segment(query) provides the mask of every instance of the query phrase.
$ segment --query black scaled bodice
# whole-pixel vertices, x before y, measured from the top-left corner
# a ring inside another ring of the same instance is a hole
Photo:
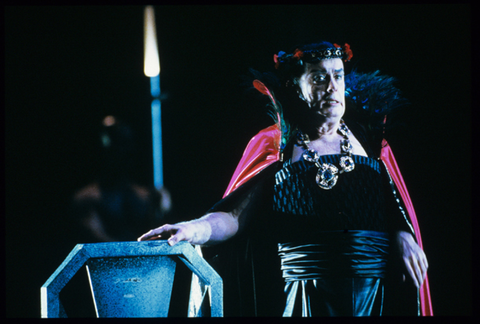
[[[287,162],[281,170],[276,173],[275,180],[273,206],[280,221],[300,223],[309,226],[313,226],[314,231],[349,230],[362,230],[383,231],[387,230],[386,222],[384,197],[382,189],[382,178],[380,172],[380,166],[377,160],[363,156],[353,155],[355,166],[353,171],[340,174],[336,185],[331,190],[326,190],[317,186],[315,178],[318,169],[313,163],[302,160],[292,163]],[[319,158],[319,163],[331,163],[338,166],[340,155],[326,155]]]

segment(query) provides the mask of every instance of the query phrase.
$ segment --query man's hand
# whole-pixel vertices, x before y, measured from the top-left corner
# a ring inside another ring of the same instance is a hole
[[[167,240],[171,247],[180,241],[186,241],[195,245],[213,245],[224,241],[230,238],[236,234],[239,228],[238,217],[231,213],[219,212],[210,213],[200,218],[191,221],[178,223],[173,225],[167,224],[151,230],[138,238],[137,241],[160,240]]]
[[[164,240],[168,240],[169,245],[172,246],[181,241],[186,241],[192,244],[202,244],[207,241],[211,231],[209,225],[204,221],[197,221],[191,222],[185,222],[174,224],[175,225],[166,224],[160,227],[153,229],[139,237],[136,241]]]
[[[404,263],[409,274],[412,278],[414,283],[417,288],[420,288],[426,276],[428,265],[426,256],[424,252],[418,245],[411,234],[403,231],[399,231],[397,235],[397,239],[400,251],[400,255],[402,256]]]

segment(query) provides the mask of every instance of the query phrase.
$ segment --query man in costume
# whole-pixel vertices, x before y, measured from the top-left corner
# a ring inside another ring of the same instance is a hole
[[[281,52],[274,56],[276,76],[254,72],[253,86],[270,100],[275,124],[259,132],[249,143],[222,200],[204,216],[195,220],[156,228],[141,236],[138,240],[167,239],[171,246],[182,240],[198,245],[212,246],[225,241],[214,252],[211,261],[225,280],[225,315],[312,316],[362,316],[396,314],[432,314],[426,272],[429,264],[424,253],[415,214],[389,146],[383,137],[388,113],[404,103],[392,85],[393,78],[371,74],[345,73],[344,63],[353,56],[348,44],[342,47],[327,42],[298,46],[291,54]],[[394,302],[401,297],[402,303]]]

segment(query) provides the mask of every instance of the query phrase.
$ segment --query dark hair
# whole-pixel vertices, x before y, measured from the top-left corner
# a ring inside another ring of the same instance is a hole
[[[346,58],[347,56],[346,52],[342,49],[329,42],[322,41],[316,43],[304,44],[296,46],[290,51],[291,55],[281,51],[276,56],[276,69],[277,75],[283,85],[287,85],[287,83],[292,82],[292,79],[301,76],[305,70],[305,63],[315,63],[324,59],[337,58]]]

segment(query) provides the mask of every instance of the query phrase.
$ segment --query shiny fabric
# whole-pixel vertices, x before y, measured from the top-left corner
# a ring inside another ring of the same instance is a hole
[[[249,142],[242,158],[237,167],[224,195],[225,197],[252,178],[271,164],[279,160],[280,157],[278,149],[278,144],[280,141],[281,133],[275,124],[262,130],[254,137]],[[398,189],[402,199],[407,209],[408,215],[411,222],[416,229],[414,234],[419,245],[422,247],[420,232],[417,219],[407,190],[400,172],[390,147],[387,142],[383,140],[381,153],[380,157],[385,164],[389,173]],[[433,315],[428,278],[427,276],[419,292],[421,315],[425,316],[429,316]]]
[[[390,146],[384,138],[382,144],[382,148],[380,158],[386,165],[388,172],[400,194],[408,213],[409,217],[414,229],[414,234],[418,245],[423,249],[423,245],[417,218],[414,208],[407,189]],[[429,284],[428,275],[427,275],[419,291],[421,314],[424,316],[433,316],[433,312]]]
[[[226,190],[223,197],[225,197],[257,174],[266,167],[279,160],[279,145],[281,136],[281,132],[276,125],[273,125],[260,132],[251,139],[247,146]]]
[[[340,278],[335,277],[319,279],[292,281],[287,283],[285,287],[285,292],[287,296],[286,306],[283,315],[285,317],[291,317],[300,316],[304,317],[325,316],[381,316],[383,308],[383,279],[379,278]]]
[[[362,316],[381,315],[383,300],[383,284],[381,280],[385,275],[389,243],[388,234],[380,232],[358,230],[346,232],[341,231],[321,232],[316,244],[302,244],[282,243],[278,244],[279,255],[281,259],[281,268],[285,282],[286,304],[283,316]]]
[[[356,230],[346,232],[342,231],[320,232],[315,243],[307,243],[303,244],[295,243],[278,243],[278,251],[281,261],[281,269],[286,282],[292,281],[317,279],[332,276],[355,277],[374,277],[383,278],[385,275],[389,244],[388,234],[382,232]]]
[[[301,159],[293,163],[285,162],[282,168],[276,173],[273,198],[273,210],[281,214],[277,216],[278,222],[289,223],[293,221],[301,228],[305,228],[303,236],[312,229],[319,229],[323,231],[342,230],[355,230],[359,229],[386,232],[388,228],[387,221],[388,217],[386,212],[384,175],[381,174],[379,162],[372,158],[356,155],[351,155],[356,165],[354,171],[340,175],[334,190],[320,190],[315,180],[318,169],[314,164]],[[319,156],[319,163],[332,163],[338,165],[341,154]],[[285,235],[289,236],[289,230]]]

